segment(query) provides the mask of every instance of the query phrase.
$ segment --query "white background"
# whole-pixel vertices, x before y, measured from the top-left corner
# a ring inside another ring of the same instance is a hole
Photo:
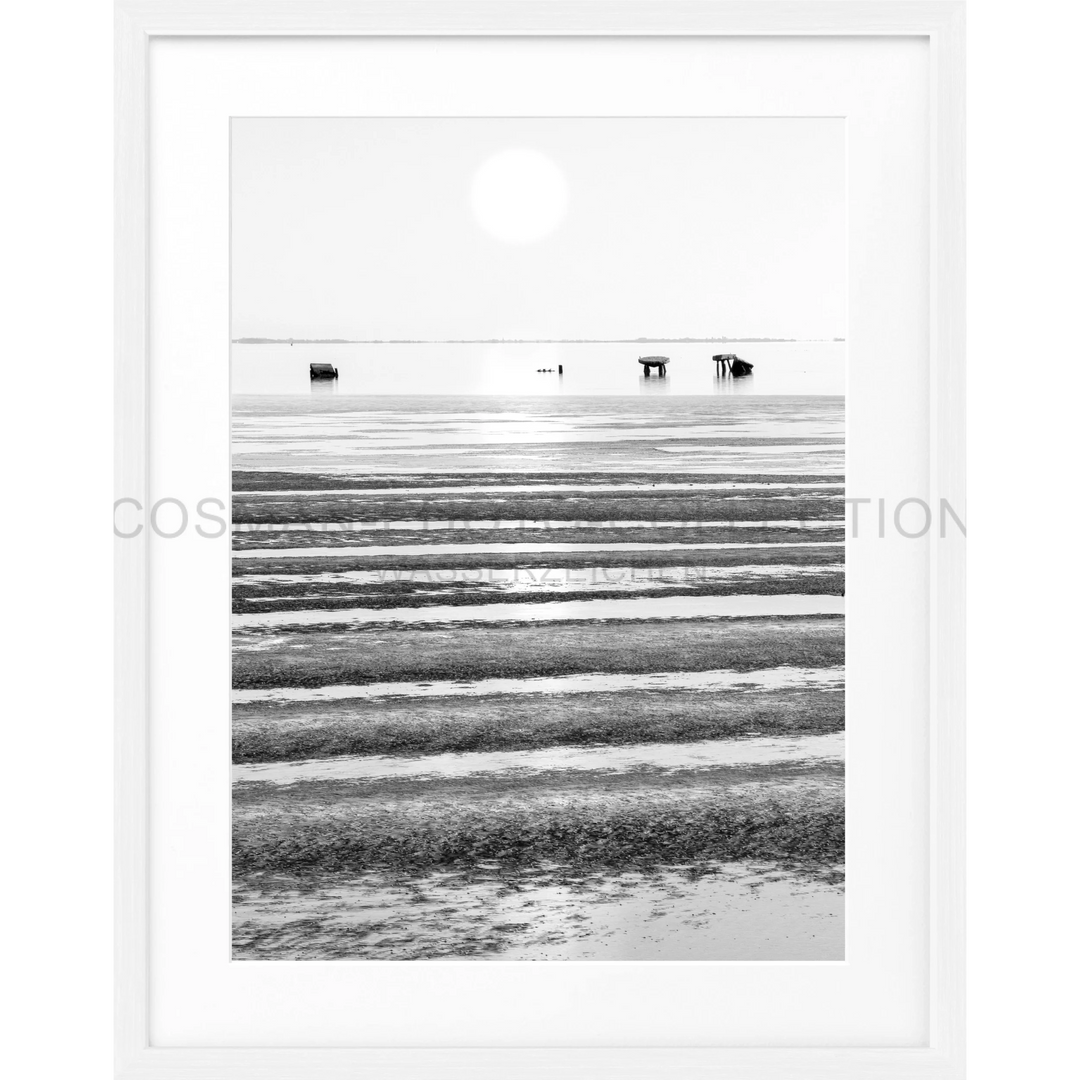
[[[925,1045],[928,1040],[926,889],[926,620],[930,541],[864,531],[847,547],[846,958],[845,964],[573,964],[229,963],[228,578],[227,544],[187,535],[150,542],[150,1039],[154,1046],[316,1046]],[[845,116],[849,281],[847,423],[849,492],[897,501],[925,490],[924,409],[927,391],[928,44],[917,39],[686,39],[488,40],[172,40],[152,45],[150,71],[150,493],[195,501],[228,491],[228,117],[251,115],[476,115],[752,115]]]

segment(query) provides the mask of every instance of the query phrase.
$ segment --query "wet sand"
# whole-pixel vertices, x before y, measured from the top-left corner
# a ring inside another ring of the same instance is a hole
[[[839,398],[547,399],[334,397],[303,383],[304,394],[234,399],[234,559],[234,958],[244,960],[648,960],[815,961],[843,959],[843,606],[842,589],[844,422]]]
[[[280,489],[238,490],[233,493],[234,502],[251,497],[308,497],[342,496],[358,498],[400,495],[403,491],[412,496],[445,496],[534,493],[539,494],[571,492],[576,493],[628,493],[664,491],[708,492],[713,491],[766,491],[770,496],[794,498],[798,495],[784,496],[779,492],[808,490],[835,493],[842,497],[844,481],[798,482],[789,483],[779,480],[766,486],[761,483],[730,481],[712,482],[703,480],[694,482],[605,483],[583,484],[497,484],[454,486],[411,486],[407,488],[378,488]]]
[[[501,603],[481,605],[435,605],[417,608],[315,610],[233,614],[234,629],[343,624],[460,622],[476,623],[565,621],[584,619],[698,619],[703,617],[732,618],[752,616],[830,615],[844,614],[844,597],[831,595],[788,595],[699,596],[659,598],[553,601],[542,605]]]
[[[493,553],[518,554],[597,551],[668,551],[676,553],[681,551],[724,550],[753,548],[812,547],[844,547],[844,541],[815,540],[795,545],[790,540],[771,543],[677,543],[667,544],[624,542],[600,543],[547,543],[403,544],[388,546],[272,548],[251,548],[233,549],[232,559],[259,559],[314,558],[349,556],[488,554]]]
[[[605,529],[706,528],[738,528],[833,529],[844,526],[841,519],[824,520],[780,520],[652,521],[621,520],[617,521],[582,520],[440,520],[432,519],[390,520],[375,522],[282,522],[234,523],[231,530],[235,533],[323,532],[328,533],[407,531],[499,530],[509,527],[527,529]]]
[[[433,754],[418,759],[373,755],[233,766],[233,782],[260,782],[286,785],[316,780],[354,780],[411,776],[456,777],[513,771],[518,774],[559,770],[578,770],[612,772],[648,769],[656,773],[666,770],[709,769],[796,763],[803,765],[843,762],[844,740],[842,732],[789,738],[753,738],[614,747],[558,747],[549,749],[502,752]]]
[[[360,685],[332,685],[317,687],[286,687],[263,689],[233,689],[233,703],[254,702],[319,701],[396,697],[437,697],[518,694],[562,694],[671,689],[683,691],[735,690],[746,693],[789,688],[812,688],[820,690],[842,690],[845,670],[841,667],[814,669],[782,667],[744,672],[726,670],[641,673],[594,673],[566,676],[448,681],[436,680],[421,682],[398,681]],[[268,648],[279,644],[281,639],[271,638],[264,643]]]
[[[688,870],[670,869],[651,875],[634,872],[575,875],[550,867],[500,875],[494,866],[467,873],[446,872],[408,878],[382,873],[321,878],[317,883],[253,875],[238,883],[234,893],[234,959],[514,960],[807,961],[835,960],[843,956],[844,934],[842,873],[821,868],[801,872],[770,864],[719,863]]]
[[[467,568],[446,567],[430,571],[355,570],[317,573],[255,574],[245,576],[244,585],[256,586],[273,584],[302,586],[326,584],[364,585],[403,581],[488,584],[499,586],[509,591],[552,588],[571,590],[577,587],[642,587],[647,585],[794,575],[827,572],[832,568],[828,565],[797,565],[772,563],[768,564],[722,567],[674,567],[670,568],[598,567],[576,570],[551,567],[526,569],[489,567]]]

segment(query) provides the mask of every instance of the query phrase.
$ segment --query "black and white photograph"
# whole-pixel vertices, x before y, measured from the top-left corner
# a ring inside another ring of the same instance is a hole
[[[233,118],[231,123],[232,951],[233,960],[843,961],[845,957],[845,417],[847,284],[844,120],[837,118]]]

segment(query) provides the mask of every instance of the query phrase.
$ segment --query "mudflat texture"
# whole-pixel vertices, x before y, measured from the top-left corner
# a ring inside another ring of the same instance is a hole
[[[235,397],[233,501],[233,953],[237,960],[843,960],[844,730],[843,399],[834,397],[574,398],[333,397]]]

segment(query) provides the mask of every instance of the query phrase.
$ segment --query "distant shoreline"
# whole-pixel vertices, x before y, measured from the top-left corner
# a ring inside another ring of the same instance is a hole
[[[231,344],[387,344],[602,344],[631,344],[678,343],[695,344],[718,343],[844,343],[847,339],[837,338],[805,339],[744,337],[672,338],[598,339],[338,339],[306,339],[300,338],[280,339],[256,337],[231,338]]]

